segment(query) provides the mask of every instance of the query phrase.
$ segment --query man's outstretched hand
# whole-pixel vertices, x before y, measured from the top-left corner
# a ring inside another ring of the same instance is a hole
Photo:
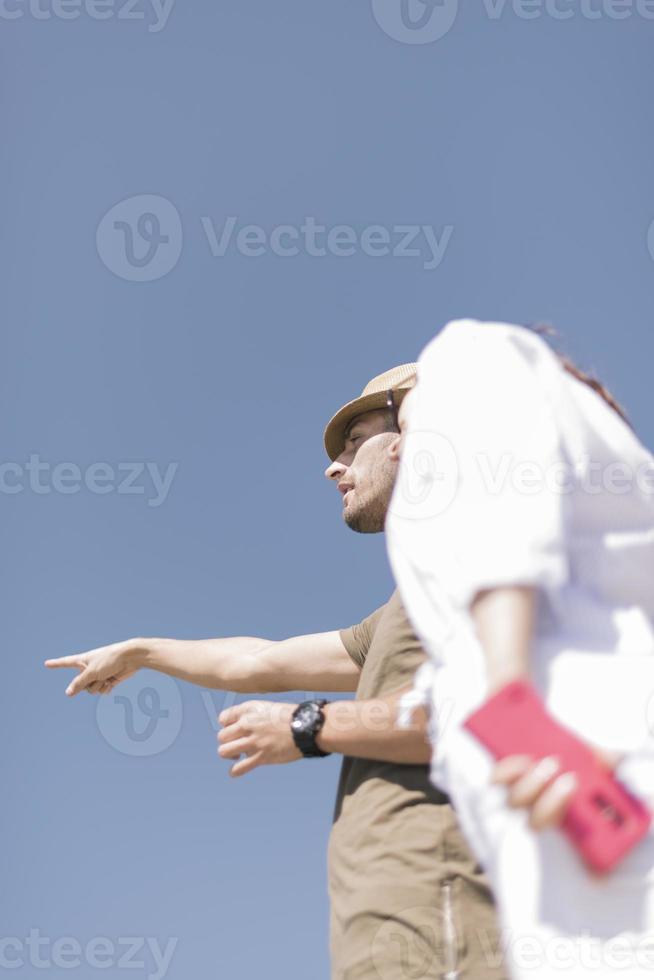
[[[224,710],[217,718],[223,726],[217,737],[219,743],[218,754],[223,759],[237,760],[230,770],[230,775],[236,777],[241,776],[262,765],[280,764],[302,759],[302,754],[294,743],[290,726],[292,715],[297,705],[284,702],[249,701]]]
[[[79,672],[66,689],[67,696],[73,696],[85,690],[95,694],[107,694],[121,682],[134,674],[139,668],[138,658],[141,645],[139,640],[129,640],[99,648],[83,653],[44,661],[44,665],[49,668],[76,668]]]

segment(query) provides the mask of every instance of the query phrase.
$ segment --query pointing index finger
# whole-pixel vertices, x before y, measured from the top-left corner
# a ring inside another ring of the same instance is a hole
[[[80,655],[73,655],[59,658],[44,660],[44,665],[50,668],[73,667],[84,667],[85,663]]]

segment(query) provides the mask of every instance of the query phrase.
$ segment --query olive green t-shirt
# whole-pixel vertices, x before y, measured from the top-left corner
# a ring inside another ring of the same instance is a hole
[[[434,970],[439,961],[451,963],[454,955],[461,977],[483,977],[487,980],[503,975],[501,970],[478,967],[483,956],[477,932],[492,938],[496,934],[495,912],[485,875],[468,848],[447,797],[431,784],[428,765],[408,765],[344,757],[329,848],[329,887],[332,907],[331,938],[335,978],[377,976],[371,958],[379,938],[378,931],[383,921],[401,921],[408,924],[424,915],[435,923],[452,893],[457,949],[444,953],[447,934],[437,927],[433,939]],[[426,656],[412,628],[396,590],[386,604],[360,623],[339,633],[350,656],[362,670],[356,696],[358,700],[384,696],[408,687]],[[424,976],[442,975],[430,972]]]
[[[437,827],[431,806],[447,803],[447,797],[430,783],[429,766],[391,763],[344,756],[337,793],[330,852],[330,863],[338,881],[346,869],[359,865],[359,855],[366,853],[366,877],[381,872],[380,861],[393,863],[393,871],[415,881],[414,875],[419,869],[411,864],[424,864],[422,873],[432,876],[433,854],[425,854],[425,845],[436,840]],[[409,687],[426,656],[415,634],[396,590],[388,602],[357,625],[339,632],[348,653],[361,672],[356,694],[356,700],[366,700],[384,696]],[[376,845],[376,835],[384,828],[384,842]],[[399,854],[401,849],[414,851],[410,863],[407,854]],[[393,833],[394,825],[401,833],[400,837]]]
[[[340,631],[341,638],[348,653],[361,672],[356,694],[357,701],[383,697],[410,686],[418,669],[425,659],[425,654],[406,615],[397,589],[388,602],[357,625]],[[429,767],[425,765],[405,765],[344,757],[336,800],[335,820],[339,821],[350,806],[349,798],[358,793],[359,799],[368,792],[379,793],[368,786],[362,793],[362,787],[373,777],[393,780],[397,798],[408,802],[405,794],[418,794],[433,803],[443,803],[447,798],[433,786],[429,779]]]

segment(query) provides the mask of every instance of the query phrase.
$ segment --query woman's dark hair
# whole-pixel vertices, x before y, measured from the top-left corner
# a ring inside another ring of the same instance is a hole
[[[581,370],[568,356],[557,350],[553,343],[551,344],[564,369],[575,378],[589,386],[607,402],[629,427],[633,429],[632,424],[623,408],[603,383],[594,376]],[[558,337],[558,332],[549,324],[536,324],[534,325],[526,325],[529,330],[547,338],[550,342]]]

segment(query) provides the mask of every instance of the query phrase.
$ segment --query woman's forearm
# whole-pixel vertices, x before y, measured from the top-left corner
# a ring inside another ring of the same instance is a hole
[[[490,695],[510,681],[528,677],[530,670],[530,650],[534,628],[536,605],[536,590],[532,587],[515,586],[492,589],[478,593],[470,608],[479,639],[485,654]]]

